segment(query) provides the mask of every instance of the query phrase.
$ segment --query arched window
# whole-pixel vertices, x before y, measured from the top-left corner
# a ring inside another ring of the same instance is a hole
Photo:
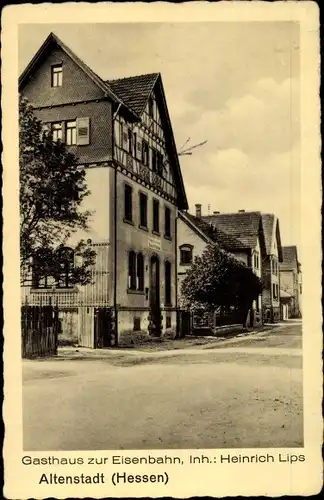
[[[170,305],[171,303],[171,264],[169,261],[165,261],[165,304]]]
[[[49,288],[52,284],[53,278],[51,278],[49,268],[52,261],[52,254],[51,250],[44,248],[39,248],[35,253],[32,260],[32,288]]]
[[[189,265],[192,263],[193,257],[193,246],[188,244],[184,244],[186,245],[182,245],[179,247],[180,251],[180,264],[183,265]]]
[[[134,290],[136,290],[136,255],[134,251],[130,251],[129,253],[128,266],[128,288]]]
[[[144,258],[142,254],[140,252],[137,256],[137,289],[141,291],[145,290],[144,289]]]
[[[72,276],[74,265],[74,252],[72,248],[66,247],[60,247],[57,252],[58,273],[57,288],[71,288],[73,285],[72,280]]]

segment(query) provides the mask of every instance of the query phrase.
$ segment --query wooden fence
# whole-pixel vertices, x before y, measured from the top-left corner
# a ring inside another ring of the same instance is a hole
[[[52,356],[57,354],[59,324],[58,313],[58,307],[50,305],[40,306],[30,306],[26,304],[21,308],[21,323],[22,345],[22,357],[25,358],[41,357]]]

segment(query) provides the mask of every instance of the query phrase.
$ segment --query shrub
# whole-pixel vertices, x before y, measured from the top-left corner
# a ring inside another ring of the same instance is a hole
[[[163,339],[169,339],[174,340],[176,338],[177,334],[177,332],[175,328],[169,328],[165,330],[163,335]]]
[[[127,329],[119,332],[119,343],[118,341],[119,346],[129,347],[133,347],[133,346],[143,342],[147,342],[149,340],[149,336],[147,332],[143,330],[141,330],[135,331],[131,329]]]

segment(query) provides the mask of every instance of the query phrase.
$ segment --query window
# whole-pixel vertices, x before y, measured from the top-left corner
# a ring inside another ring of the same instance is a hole
[[[143,140],[142,143],[142,163],[146,166],[150,165],[149,164],[149,147],[147,142]]]
[[[141,318],[139,317],[134,317],[133,320],[133,330],[136,331],[140,331],[141,327]]]
[[[73,286],[71,282],[73,268],[74,266],[74,253],[72,249],[67,247],[64,247],[59,249],[57,253],[58,255],[59,269],[59,273],[57,285],[58,288],[69,288]]]
[[[152,168],[153,172],[157,173],[157,152],[153,147],[152,149]]]
[[[169,238],[171,237],[171,212],[169,207],[165,207],[165,236]]]
[[[137,157],[137,134],[135,131],[133,134],[133,155],[136,159]]]
[[[147,228],[147,197],[144,193],[140,193],[140,226]]]
[[[54,87],[61,87],[62,85],[63,75],[63,71],[62,64],[56,64],[58,65],[53,65],[51,68],[51,86]]]
[[[259,255],[258,253],[254,253],[254,267],[255,269],[259,269]]]
[[[137,256],[137,290],[143,291],[144,289],[144,258],[142,254],[140,252]]]
[[[171,263],[168,261],[166,261],[165,264],[165,304],[170,305],[171,303]]]
[[[154,114],[154,101],[152,97],[150,97],[148,103],[148,113],[151,118],[153,118]]]
[[[126,184],[124,190],[124,219],[130,222],[132,222],[132,189],[130,185]]]
[[[278,298],[278,285],[273,283],[273,298],[276,299]]]
[[[50,251],[48,252],[49,256],[47,260],[46,257],[47,252],[46,249],[39,249],[33,257],[32,266],[32,288],[49,288],[52,284],[56,284],[49,275],[47,268],[46,270],[46,265],[50,260],[52,255]]]
[[[193,247],[190,245],[182,245],[180,248],[180,264],[184,265],[188,265],[192,263],[193,257]]]
[[[153,200],[153,231],[157,233],[159,233],[159,201],[154,199]]]
[[[128,151],[130,155],[133,155],[133,134],[131,130],[132,129],[128,129]]]
[[[128,288],[132,290],[136,290],[136,255],[134,251],[130,251],[129,253],[128,266]]]
[[[142,253],[137,254],[132,250],[130,250],[128,258],[128,289],[136,291],[137,290],[143,292],[144,290],[144,257]]]
[[[163,157],[162,153],[161,153],[157,151],[157,172],[162,178],[163,176],[163,169],[164,171],[163,164]]]
[[[63,131],[62,122],[55,122],[57,123],[52,123],[51,127],[52,137],[53,141],[55,142],[59,140],[61,140],[62,142],[63,136]]]
[[[66,144],[69,145],[76,145],[77,143],[77,135],[76,120],[72,121],[70,121],[66,122]]]
[[[169,328],[171,328],[171,316],[166,316],[166,326],[167,330]]]

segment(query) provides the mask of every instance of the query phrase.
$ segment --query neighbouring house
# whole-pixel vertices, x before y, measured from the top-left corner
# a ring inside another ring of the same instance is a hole
[[[184,307],[181,291],[181,284],[195,257],[200,256],[208,244],[217,244],[226,251],[242,249],[242,242],[231,236],[203,221],[201,217],[197,217],[186,211],[179,211],[177,221],[177,230],[178,252],[177,260],[178,280],[178,303],[180,310],[180,315],[182,322],[186,321],[185,329],[189,332],[191,326],[194,330],[201,329],[201,318],[197,315],[193,315],[190,327],[188,316],[183,308]],[[215,313],[212,318],[208,318],[207,324],[203,326],[209,329],[219,324],[231,324],[235,319],[235,314],[224,314],[220,307]]]
[[[263,318],[265,322],[277,322],[281,319],[280,298],[280,279],[279,266],[283,259],[279,222],[278,218],[273,214],[262,214],[262,218],[265,238],[266,251],[266,255],[262,262],[262,273],[263,289],[262,293],[263,311]]]
[[[262,262],[266,255],[265,237],[264,232],[262,217],[260,212],[246,212],[244,209],[234,213],[226,213],[214,212],[210,215],[201,215],[201,205],[196,206],[196,215],[223,232],[241,242],[241,248],[231,248],[231,245],[226,249],[235,255],[235,257],[243,262],[262,280]],[[261,324],[263,320],[262,315],[262,294],[260,294],[257,300],[254,301],[251,313],[251,324]]]
[[[96,251],[96,262],[93,269],[93,283],[85,286],[70,286],[68,276],[60,283],[50,287],[47,280],[32,280],[23,287],[23,300],[32,305],[46,304],[52,301],[58,304],[63,326],[76,333],[79,345],[90,347],[107,347],[128,342],[138,332],[159,337],[167,329],[177,329],[176,212],[188,206],[160,72],[115,80],[104,80],[97,75],[69,48],[51,33],[21,75],[19,81],[19,92],[32,104],[35,114],[52,134],[54,140],[63,140],[85,168],[88,187],[91,193],[85,200],[84,208],[93,211],[90,231],[85,234],[78,233],[69,243],[73,263],[73,245],[83,236]]]
[[[196,204],[195,224],[199,227],[204,226],[204,230],[208,235],[208,227],[213,226],[209,233],[215,234],[213,230],[218,230],[216,238],[222,248],[231,253],[239,260],[247,265],[260,279],[262,274],[262,268],[261,263],[266,254],[265,241],[261,214],[257,212],[246,212],[242,211],[232,214],[222,214],[214,212],[212,215],[203,216],[201,204]],[[254,301],[250,314],[249,321],[251,325],[262,324],[262,294]],[[182,241],[182,245],[188,245],[186,238],[186,233]],[[188,218],[193,217],[188,214],[185,214]]]
[[[283,252],[283,260],[279,267],[280,273],[280,289],[291,297],[288,302],[288,316],[291,318],[297,318],[301,317],[302,310],[301,303],[302,290],[301,283],[301,265],[298,259],[297,248],[296,246],[285,246],[282,248]]]

